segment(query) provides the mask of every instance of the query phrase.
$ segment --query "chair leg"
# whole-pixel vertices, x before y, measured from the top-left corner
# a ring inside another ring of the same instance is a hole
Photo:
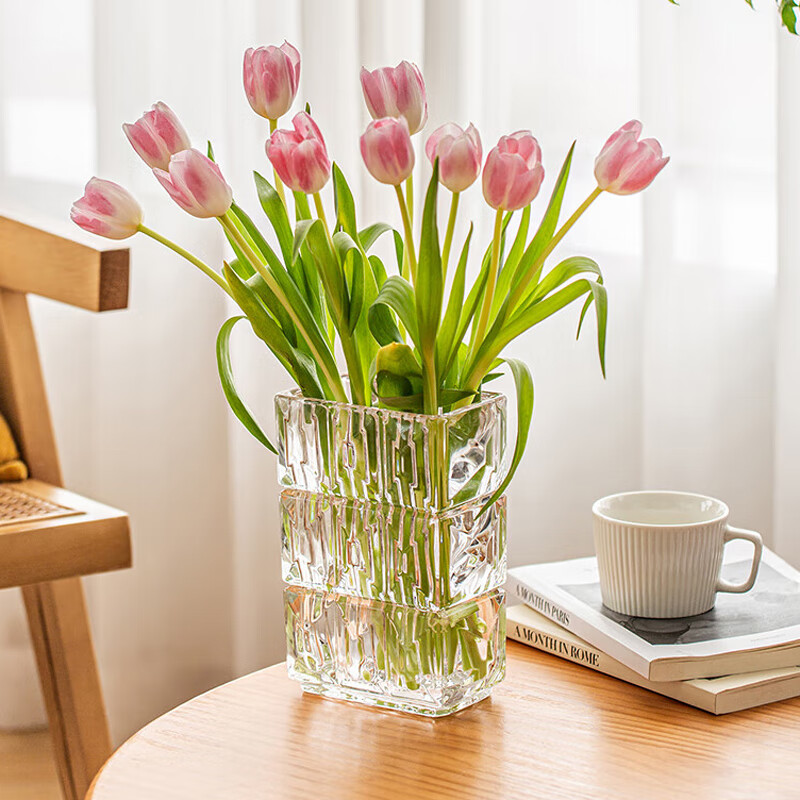
[[[26,586],[22,589],[44,697],[53,737],[57,768],[65,800],[82,800],[94,776],[111,753],[111,744],[81,579],[71,578],[48,583]]]

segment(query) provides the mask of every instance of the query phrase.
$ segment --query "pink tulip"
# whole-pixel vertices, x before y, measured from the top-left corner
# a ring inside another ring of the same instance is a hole
[[[405,118],[410,134],[414,134],[423,128],[427,120],[428,114],[425,84],[419,68],[407,61],[403,61],[395,67],[385,67],[370,71],[362,67],[360,78],[364,96],[369,112],[373,119],[379,119],[384,117]]]
[[[631,120],[610,136],[595,161],[595,176],[600,189],[614,194],[625,195],[638,192],[646,188],[669,161],[669,157],[663,158],[661,144],[654,138],[639,140],[642,130],[642,123],[636,120]]]
[[[149,167],[154,168],[167,169],[170,158],[173,154],[192,147],[187,133],[173,111],[163,101],[153,105],[152,110],[145,112],[134,124],[123,124],[123,131],[136,152]]]
[[[143,218],[142,209],[133,196],[124,188],[113,182],[93,177],[87,183],[82,197],[74,202],[70,214],[72,221],[89,232],[112,239],[125,239],[136,233]]]
[[[396,186],[402,183],[412,172],[416,160],[407,122],[404,118],[385,117],[371,122],[360,139],[360,146],[362,157],[368,170],[375,179],[382,183]]]
[[[301,59],[298,50],[285,41],[280,47],[271,46],[247,49],[244,56],[243,77],[245,92],[252,109],[259,115],[268,119],[275,120],[284,115],[292,105],[298,89]]]
[[[455,123],[446,123],[440,127],[428,138],[425,149],[432,165],[439,158],[439,180],[446,188],[455,193],[463,191],[473,184],[480,173],[482,160],[482,149],[480,135],[472,123],[465,131]]]
[[[196,149],[188,149],[171,156],[168,172],[155,167],[153,171],[156,177],[172,198],[181,208],[193,216],[201,218],[219,217],[225,214],[232,204],[232,191],[216,164]]]
[[[331,173],[331,165],[322,134],[310,115],[305,112],[300,112],[291,120],[295,130],[276,130],[266,142],[266,153],[279,177],[291,190],[312,194],[319,192],[328,181]]]
[[[541,150],[537,141],[529,131],[519,131],[510,135],[501,137],[496,147],[491,150],[486,160],[483,173],[483,193],[488,204],[493,208],[511,211],[526,207],[537,195],[544,177],[544,171],[541,161]]]

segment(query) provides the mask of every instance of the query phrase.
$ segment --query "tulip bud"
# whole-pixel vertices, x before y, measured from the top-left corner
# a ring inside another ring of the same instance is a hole
[[[244,56],[243,71],[243,79],[246,96],[253,110],[259,115],[268,119],[275,120],[284,115],[290,108],[295,98],[299,83],[301,59],[298,50],[285,41],[280,47],[271,46],[247,49]]]
[[[143,218],[142,209],[133,196],[124,188],[113,182],[93,177],[85,186],[84,195],[73,203],[70,214],[71,220],[86,231],[112,239],[125,239],[136,233]]]
[[[276,130],[266,142],[266,153],[279,177],[291,190],[312,194],[319,192],[327,182],[331,173],[331,165],[322,134],[310,115],[305,112],[300,112],[291,120],[295,130]]]
[[[418,66],[402,60],[396,67],[385,67],[370,71],[362,68],[360,77],[364,96],[369,112],[373,119],[379,119],[384,117],[405,118],[411,135],[424,128],[428,115],[426,92],[424,80]]]
[[[663,158],[661,144],[654,138],[639,140],[642,130],[642,123],[636,120],[632,120],[624,125],[610,136],[595,161],[595,176],[600,189],[614,194],[625,195],[638,192],[646,188],[669,161],[669,157]]]
[[[152,110],[145,112],[134,124],[123,124],[123,131],[136,152],[150,168],[167,169],[171,155],[191,147],[191,143],[187,133],[173,111],[163,101],[153,105]]]
[[[172,198],[181,208],[193,216],[201,218],[219,217],[225,214],[232,204],[232,191],[216,164],[196,149],[188,149],[172,156],[169,163],[169,170],[165,171],[157,168],[153,170],[156,177]]]
[[[368,170],[375,179],[382,183],[396,186],[402,183],[412,172],[416,160],[407,122],[403,117],[398,119],[387,117],[371,122],[360,139],[360,146],[362,157]]]
[[[541,161],[541,150],[537,141],[529,131],[519,131],[510,135],[501,137],[497,146],[490,151],[486,160],[483,173],[483,193],[488,204],[493,208],[511,211],[522,208],[531,203],[538,193],[544,177],[544,171]]]
[[[481,171],[482,151],[480,136],[474,125],[470,124],[465,131],[455,123],[446,123],[440,127],[428,138],[425,149],[432,165],[439,158],[439,180],[446,188],[455,193],[463,191],[474,183]]]

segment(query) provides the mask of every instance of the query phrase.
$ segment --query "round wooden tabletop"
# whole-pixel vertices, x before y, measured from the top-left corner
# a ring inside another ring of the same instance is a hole
[[[489,699],[449,718],[427,719],[306,695],[288,678],[283,664],[243,677],[192,700],[154,721],[118,749],[98,776],[88,797],[94,800],[244,800],[268,798],[316,798],[334,800],[529,798],[665,798],[706,796],[712,798],[800,798],[800,698],[719,718],[524,646],[508,642],[508,676]]]

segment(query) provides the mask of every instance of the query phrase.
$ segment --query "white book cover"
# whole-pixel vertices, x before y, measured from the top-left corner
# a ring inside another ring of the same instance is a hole
[[[765,547],[757,579],[752,591],[741,594],[718,593],[715,607],[705,614],[678,619],[644,619],[616,613],[602,605],[597,565],[594,557],[509,569],[508,589],[522,601],[650,681],[676,681],[795,666],[800,663],[800,573]],[[746,542],[734,541],[726,546],[722,574],[727,580],[742,582],[749,572],[752,550]]]
[[[684,681],[649,681],[619,662],[525,605],[517,605],[507,608],[507,636],[511,639],[649,690],[717,715],[734,712],[800,695],[800,666]]]

